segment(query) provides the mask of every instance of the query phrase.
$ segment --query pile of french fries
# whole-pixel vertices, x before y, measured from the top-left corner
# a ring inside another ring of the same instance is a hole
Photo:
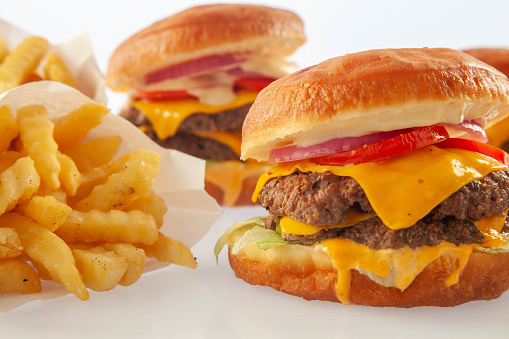
[[[118,135],[85,139],[90,130],[99,124],[108,111],[104,104],[90,103],[51,121],[44,106],[40,105],[25,106],[14,112],[7,106],[0,107],[0,293],[35,293],[41,291],[41,279],[55,281],[82,300],[89,299],[88,289],[105,292],[119,285],[131,285],[139,279],[144,269],[147,257],[153,257],[159,261],[195,268],[196,262],[189,248],[159,232],[167,208],[162,198],[155,194],[152,187],[160,165],[160,159],[157,153],[140,149],[115,158],[122,141]]]
[[[10,52],[1,36],[0,37],[0,93],[8,90],[25,83],[40,80],[50,80],[60,82],[72,87],[76,88],[76,80],[65,63],[60,56],[53,52],[48,54],[49,44],[46,39],[39,37],[31,37],[27,38],[18,45]],[[42,62],[42,70],[38,74],[36,71]]]

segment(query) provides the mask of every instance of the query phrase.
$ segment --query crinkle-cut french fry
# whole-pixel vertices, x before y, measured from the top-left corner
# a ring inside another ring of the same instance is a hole
[[[90,130],[100,124],[103,117],[110,111],[105,105],[94,102],[92,103],[88,103],[53,121],[55,126],[53,134],[55,140],[60,146],[64,148],[81,140],[87,136]]]
[[[119,136],[106,136],[104,137],[98,137],[86,142],[82,141],[71,145],[67,147],[60,147],[60,151],[64,154],[68,155],[75,163],[78,169],[82,172],[90,171],[92,169],[105,164],[112,160],[117,153],[122,142],[122,138]]]
[[[19,132],[18,126],[14,117],[8,106],[2,106],[0,109],[0,153],[6,151],[9,147],[11,142],[14,138],[18,136]]]
[[[116,254],[123,257],[127,260],[128,266],[126,271],[118,283],[120,285],[124,286],[128,286],[134,284],[141,276],[144,270],[146,261],[146,256],[144,250],[133,245],[128,243],[106,243],[99,245],[106,250],[112,251]]]
[[[45,64],[44,69],[45,79],[60,82],[69,86],[76,88],[76,80],[63,60],[55,53],[51,53],[48,57]]]
[[[0,65],[0,93],[8,90],[22,84],[25,78],[34,71],[45,54],[49,45],[48,41],[46,39],[38,37],[29,37],[21,43],[5,57],[3,61]]]
[[[97,210],[82,212],[73,210],[68,216],[65,222],[54,232],[68,243],[73,243],[82,242],[86,243],[97,242],[115,242],[138,243],[152,244],[157,240],[158,232],[157,226],[152,216],[139,211],[133,211],[127,212],[115,210],[104,212]]]
[[[57,156],[59,163],[60,161],[61,169],[59,176],[59,180],[64,190],[68,195],[72,196],[76,194],[82,180],[80,171],[78,169],[74,161],[68,156],[57,151]]]
[[[127,162],[136,158],[143,150],[139,149],[132,152],[125,154],[106,163],[98,167],[93,168],[90,170],[82,173],[82,181],[77,193],[71,200],[70,204],[73,205],[78,201],[88,196],[96,186],[104,184],[110,175],[120,172],[125,166]]]
[[[57,190],[60,186],[59,175],[61,170],[61,166],[57,156],[58,150],[58,146],[53,137],[53,131],[54,127],[52,122],[48,119],[47,112],[44,106],[37,105],[21,107],[17,112],[18,116],[18,122],[20,130],[20,138],[27,153],[34,161],[35,167],[41,178],[41,182],[50,189]]]
[[[41,184],[37,192],[36,191],[36,195],[41,196],[47,196],[51,195],[52,196],[56,199],[61,202],[69,205],[70,206],[67,202],[68,199],[67,194],[62,188],[60,188],[56,190],[52,190]]]
[[[0,214],[13,209],[17,203],[22,203],[28,201],[37,190],[40,184],[40,178],[34,166],[34,161],[29,157],[23,157],[15,162],[12,166],[7,169],[0,174]]]
[[[46,228],[21,215],[13,213],[4,213],[0,218],[0,224],[14,228],[18,234],[24,252],[35,262],[45,267],[54,281],[62,285],[68,291],[74,294],[82,300],[87,300],[89,296],[82,279],[76,267],[74,258],[68,245],[61,239]]]
[[[22,252],[22,247],[17,234],[15,230],[9,227],[0,227],[0,259],[13,258],[18,257]]]
[[[9,259],[4,259],[0,260],[0,293],[19,293],[23,294],[36,293],[41,291],[40,279],[34,269],[26,262],[22,260],[14,258]]]
[[[154,182],[160,166],[160,157],[157,153],[149,151],[140,151],[135,158],[125,163],[123,168],[120,172],[110,175],[104,184],[96,186],[89,195],[78,202],[72,208],[80,211],[89,211],[95,209],[103,211],[108,211],[114,209],[120,209],[129,204],[138,197],[143,195],[150,191]]]
[[[6,151],[1,153],[0,154],[0,173],[2,172],[13,165],[16,161],[22,157],[22,155],[17,151]]]
[[[67,217],[72,212],[72,208],[64,203],[61,202],[51,195],[45,196],[34,196],[25,204],[15,211],[19,212],[35,221],[38,224],[52,231],[54,231],[64,223]]]
[[[82,276],[84,282],[87,287],[95,291],[105,291],[110,290],[117,286],[127,270],[128,267],[127,258],[117,255],[114,251],[107,251],[98,246],[88,249],[81,249],[75,248],[71,250],[75,259],[78,270]]]
[[[163,225],[164,221],[164,216],[168,210],[163,198],[159,196],[152,190],[146,194],[134,200],[134,201],[125,207],[124,211],[140,210],[145,213],[151,214],[154,218],[159,229]]]
[[[148,257],[153,257],[159,261],[171,263],[193,269],[197,267],[197,263],[190,249],[182,243],[169,237],[167,237],[163,234],[159,232],[158,240],[153,244],[149,245],[143,244],[138,244],[145,252]]]
[[[0,63],[2,63],[4,59],[8,54],[9,52],[7,46],[1,36],[0,38]]]

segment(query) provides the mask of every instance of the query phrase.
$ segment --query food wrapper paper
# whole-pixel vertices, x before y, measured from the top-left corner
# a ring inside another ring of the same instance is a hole
[[[90,39],[87,34],[83,34],[63,43],[56,45],[50,44],[47,55],[54,52],[61,57],[76,80],[77,85],[77,89],[89,97],[100,103],[107,104],[107,99],[104,78],[98,67]],[[26,32],[14,25],[0,19],[0,35],[10,51],[13,49],[25,39],[31,36],[37,35]],[[42,76],[41,70],[44,63],[44,58],[39,67],[35,72]]]
[[[205,161],[177,151],[162,148],[149,138],[137,128],[126,120],[116,115],[110,113],[105,116],[101,124],[90,131],[87,140],[98,136],[117,135],[121,136],[123,140],[118,156],[140,148],[157,152],[161,157],[161,167],[153,187],[154,191],[164,199],[168,207],[161,232],[191,247],[195,244],[205,235],[222,212],[216,201],[205,192],[204,187]],[[19,108],[29,105],[45,105],[49,118],[54,119],[93,101],[88,97],[75,89],[57,82],[45,81],[39,81],[26,84],[13,89],[0,95],[0,106],[8,105],[14,115]],[[0,312],[8,311],[28,301],[35,300],[47,300],[68,294],[60,285],[50,282],[43,281],[42,292],[29,295],[22,295],[10,294],[0,295]],[[146,272],[156,269],[164,265],[154,261],[147,262]]]

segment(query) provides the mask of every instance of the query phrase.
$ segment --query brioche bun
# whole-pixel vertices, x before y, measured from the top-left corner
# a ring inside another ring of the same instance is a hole
[[[425,48],[421,49],[381,49],[349,54],[322,62],[275,81],[259,93],[243,125],[241,158],[267,161],[271,149],[289,145],[308,146],[336,138],[360,136],[382,131],[387,131],[419,126],[426,126],[442,123],[456,124],[468,120],[477,120],[484,128],[497,122],[509,114],[509,81],[506,76],[494,68],[463,52],[442,48]]]
[[[285,10],[262,6],[239,4],[219,4],[193,7],[159,21],[135,34],[120,45],[111,56],[107,69],[106,76],[107,85],[114,90],[124,91],[130,88],[136,76],[189,60],[196,59],[206,56],[230,53],[255,52],[262,55],[285,56],[292,54],[306,40],[301,19],[296,14]]]
[[[374,282],[367,276],[355,270],[351,271],[350,303],[359,305],[383,307],[400,307],[433,306],[452,307],[471,301],[495,299],[509,288],[509,253],[493,254],[474,252],[459,278],[459,282],[449,287],[445,286],[444,280],[451,271],[449,261],[438,258],[425,268],[413,281],[409,287],[403,291],[393,287],[385,287]],[[334,289],[338,275],[330,257],[323,252],[311,253],[313,250],[304,246],[293,246],[293,253],[299,250],[304,251],[294,260],[283,252],[273,251],[276,247],[265,251],[252,246],[247,251],[242,251],[236,255],[229,254],[230,264],[236,276],[250,284],[268,286],[279,291],[306,299],[339,302]]]
[[[509,77],[509,49],[501,48],[477,48],[473,49],[469,49],[462,51],[471,55],[480,60],[494,67]]]

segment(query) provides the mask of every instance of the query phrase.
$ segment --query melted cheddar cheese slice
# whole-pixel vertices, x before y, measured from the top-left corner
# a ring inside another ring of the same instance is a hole
[[[253,196],[253,201],[256,201],[261,190],[265,183],[272,178],[289,175],[297,171],[306,172],[330,172],[336,175],[353,177],[363,189],[371,205],[384,224],[391,229],[396,230],[410,227],[425,216],[435,207],[453,193],[463,186],[474,180],[482,178],[492,171],[508,169],[505,165],[491,158],[478,153],[460,149],[441,149],[434,146],[429,146],[408,152],[384,161],[342,166],[320,166],[308,160],[284,163],[279,164],[261,176]]]
[[[292,219],[288,217],[283,217],[280,221],[281,232],[288,234],[308,235],[312,235],[317,233],[322,230],[325,230],[335,228],[342,228],[351,226],[356,224],[362,221],[370,218],[376,216],[376,214],[370,213],[365,213],[353,208],[349,208],[345,213],[345,221],[341,223],[336,225],[326,226],[315,226],[300,222]]]
[[[488,144],[497,147],[501,147],[505,142],[509,140],[509,136],[507,131],[509,130],[509,118],[505,118],[505,119],[490,127],[486,131],[488,138]]]
[[[224,111],[240,107],[254,102],[258,92],[244,90],[236,93],[237,95],[234,101],[220,106],[211,106],[200,103],[198,99],[192,98],[168,100],[159,100],[155,101],[141,100],[134,100],[133,105],[145,114],[151,123],[159,139],[163,140],[175,134],[181,122],[189,116],[196,113],[215,114]]]
[[[475,221],[474,223],[479,231],[483,234],[484,242],[482,243],[482,247],[487,248],[494,248],[503,246],[506,244],[505,237],[501,233],[507,217],[507,211],[501,215],[496,215],[489,217],[484,218],[479,221]]]
[[[413,249],[408,246],[398,249],[389,249],[377,250],[371,249],[364,245],[355,243],[348,239],[335,238],[324,241],[320,244],[325,252],[332,258],[333,264],[337,270],[338,276],[335,288],[337,297],[341,302],[346,304],[350,302],[351,269],[355,269],[367,275],[378,284],[388,287],[395,287],[403,291],[411,284],[417,275],[434,260],[440,258],[446,259],[451,264],[449,276],[444,281],[446,286],[454,285],[459,281],[459,277],[468,261],[475,245],[456,245],[443,241],[437,246],[423,246]]]

